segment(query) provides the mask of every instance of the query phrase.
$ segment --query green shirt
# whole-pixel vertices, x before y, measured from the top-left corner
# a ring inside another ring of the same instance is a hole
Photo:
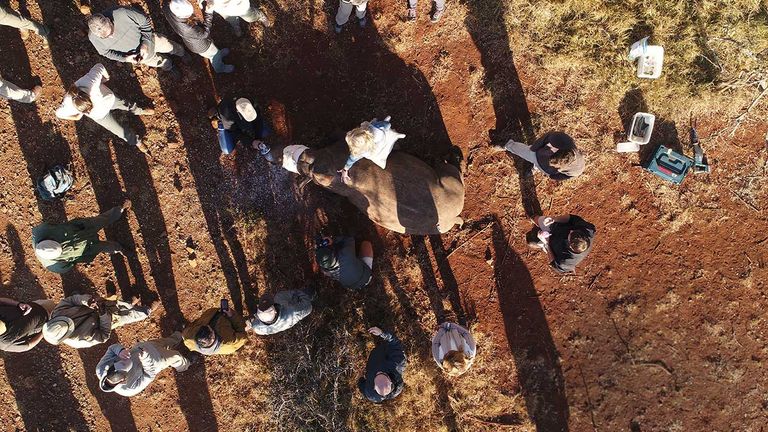
[[[53,240],[61,244],[63,254],[54,260],[38,259],[47,270],[57,273],[64,273],[70,270],[79,262],[91,262],[99,252],[99,249],[92,247],[100,242],[98,233],[102,226],[89,219],[75,219],[62,224],[53,224],[43,223],[33,228],[32,233],[33,248],[42,240]]]

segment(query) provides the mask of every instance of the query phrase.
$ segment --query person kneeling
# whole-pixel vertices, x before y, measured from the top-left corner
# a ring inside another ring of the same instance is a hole
[[[202,316],[190,324],[182,333],[185,346],[192,351],[197,351],[204,355],[219,355],[232,354],[242,347],[248,339],[245,330],[245,322],[242,316],[227,307],[226,309],[218,308],[212,308],[204,312]]]
[[[262,335],[270,335],[290,329],[312,312],[312,301],[315,296],[314,288],[305,290],[288,290],[279,292],[273,297],[270,295],[263,296],[259,303],[258,310],[255,317],[248,320],[248,326],[255,334]]]
[[[350,236],[337,236],[335,237],[322,237],[318,239],[315,254],[318,265],[324,274],[339,282],[347,289],[358,290],[368,285],[372,278],[373,251],[371,243],[367,241],[361,242],[359,257],[355,252],[355,238]]]

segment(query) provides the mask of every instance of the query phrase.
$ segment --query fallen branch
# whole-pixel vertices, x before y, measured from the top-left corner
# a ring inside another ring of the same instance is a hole
[[[747,201],[737,193],[734,192],[733,195],[736,197],[743,203],[758,213],[762,213],[762,211],[752,204]]]
[[[737,117],[734,124],[729,136],[732,137],[734,136],[736,131],[741,124],[747,116],[751,111],[768,91],[768,87],[766,87],[752,102],[747,109],[747,110]]]

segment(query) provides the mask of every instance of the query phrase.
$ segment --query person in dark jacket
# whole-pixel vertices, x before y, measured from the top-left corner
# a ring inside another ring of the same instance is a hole
[[[224,63],[223,59],[230,52],[227,48],[219,50],[213,42],[210,36],[213,16],[212,8],[208,2],[202,2],[203,21],[194,18],[194,6],[187,0],[167,0],[163,7],[163,14],[173,30],[181,37],[188,50],[209,60],[215,73],[232,73],[236,67]]]
[[[372,278],[373,249],[369,241],[361,241],[359,256],[356,252],[355,241],[354,237],[343,236],[331,237],[323,237],[318,239],[315,254],[318,265],[324,274],[339,282],[347,289],[359,290],[368,285]]]
[[[546,134],[530,146],[511,140],[504,146],[505,150],[520,157],[533,164],[534,168],[541,171],[554,180],[560,181],[574,178],[582,174],[585,168],[584,157],[576,147],[572,137],[562,132],[552,132]]]
[[[240,142],[244,145],[250,144],[253,149],[259,149],[265,145],[263,141],[269,134],[269,129],[265,118],[259,106],[250,99],[242,97],[223,98],[219,103],[217,107],[211,108],[208,113],[213,128],[217,129],[220,122],[224,129],[233,135],[235,143]]]
[[[538,225],[530,235],[536,235],[537,240],[529,240],[529,246],[542,249],[548,254],[550,265],[554,270],[560,273],[570,273],[575,271],[575,267],[589,254],[596,231],[595,226],[576,215],[562,215],[557,217],[534,216],[533,221]]]
[[[168,71],[174,71],[173,63],[168,55],[181,56],[186,56],[186,52],[182,46],[163,35],[154,31],[149,18],[143,12],[131,7],[116,7],[99,14],[92,15],[88,20],[89,33],[88,38],[99,54],[112,60],[137,64],[142,64]]]
[[[23,303],[7,298],[0,298],[0,351],[13,352],[23,352],[34,348],[43,338],[42,329],[49,317],[49,312],[55,306],[51,300],[40,300],[28,303]]]
[[[367,399],[375,403],[380,403],[387,400],[393,399],[399,395],[404,387],[404,383],[402,375],[406,366],[406,357],[401,343],[397,337],[390,333],[386,333],[377,327],[372,327],[368,331],[375,336],[380,336],[386,343],[380,344],[371,351],[366,367],[366,376],[358,381],[358,388]]]
[[[36,256],[41,263],[47,270],[57,273],[65,273],[69,271],[78,263],[83,262],[88,263],[94,260],[97,255],[102,252],[112,254],[123,253],[123,248],[119,243],[112,241],[100,241],[98,232],[116,222],[130,207],[130,201],[126,201],[122,206],[116,207],[95,217],[85,218],[78,218],[62,224],[53,224],[43,223],[33,228],[32,233],[32,241]]]

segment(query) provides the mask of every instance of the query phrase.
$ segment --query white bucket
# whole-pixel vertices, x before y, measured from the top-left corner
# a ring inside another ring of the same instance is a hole
[[[664,49],[662,46],[648,45],[648,36],[632,44],[628,57],[630,61],[637,61],[637,77],[651,79],[655,79],[660,77],[662,70],[664,54]]]
[[[645,145],[650,141],[655,121],[655,116],[652,114],[639,112],[634,115],[628,134],[628,141],[641,145]]]

